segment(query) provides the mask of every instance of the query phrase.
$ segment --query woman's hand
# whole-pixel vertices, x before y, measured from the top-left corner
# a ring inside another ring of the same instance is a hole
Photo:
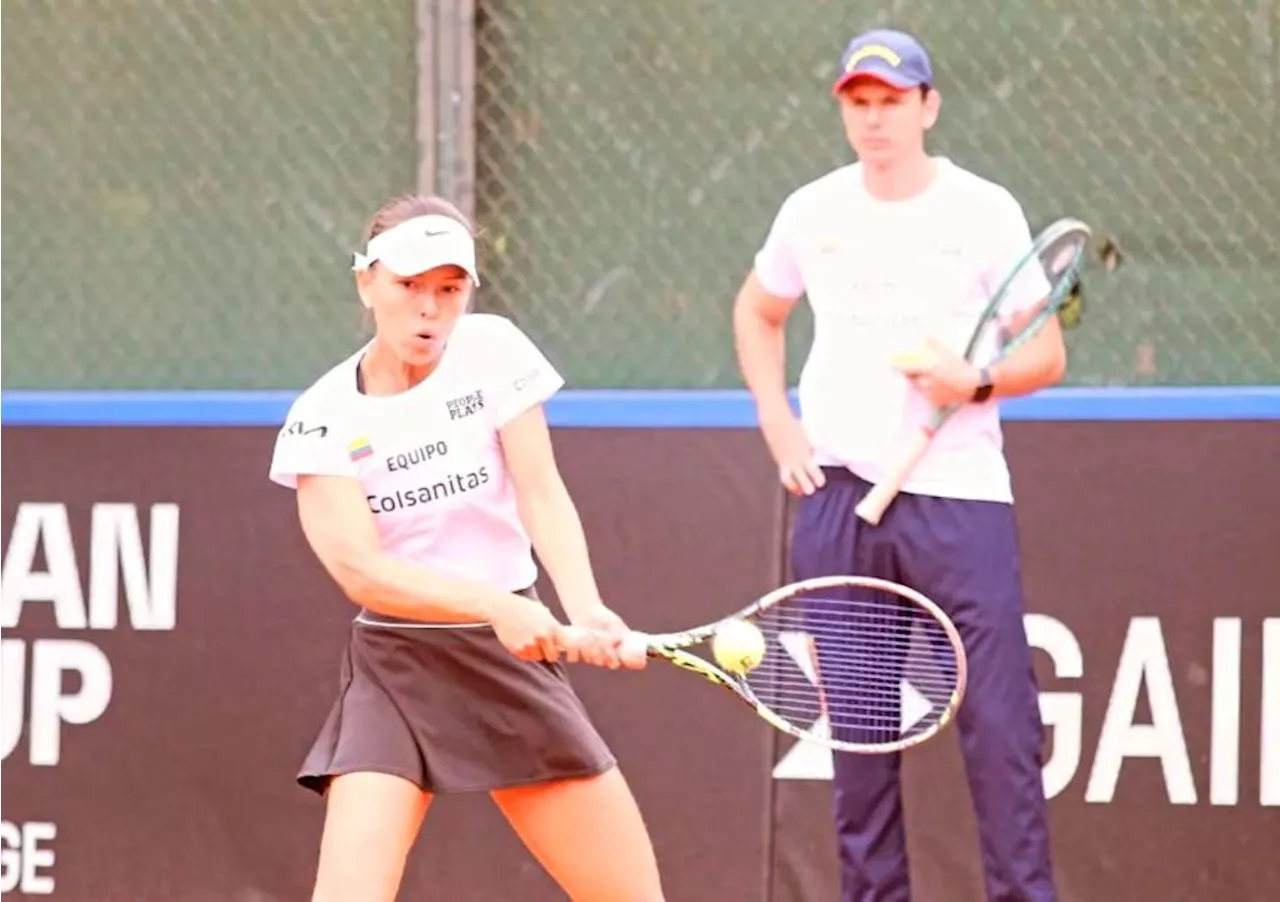
[[[574,627],[582,629],[583,634],[576,646],[578,656],[585,663],[612,669],[623,667],[631,669],[643,669],[647,663],[647,657],[639,643],[625,641],[633,634],[621,617],[602,603],[597,603],[585,608],[579,613],[571,617]]]
[[[501,606],[489,619],[498,639],[507,650],[523,660],[556,662],[563,651],[572,662],[578,658],[577,648],[564,627],[543,603],[520,596],[512,596],[511,603]]]

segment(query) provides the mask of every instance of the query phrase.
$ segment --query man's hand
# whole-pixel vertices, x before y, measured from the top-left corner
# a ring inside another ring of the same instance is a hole
[[[771,454],[778,466],[780,482],[791,493],[797,495],[811,495],[825,485],[825,475],[815,461],[813,450],[799,420],[788,407],[785,411],[760,416],[761,429]]]
[[[924,350],[898,362],[897,366],[909,380],[915,389],[936,407],[945,407],[954,404],[962,404],[971,401],[980,381],[979,369],[959,355],[932,339],[928,339]]]

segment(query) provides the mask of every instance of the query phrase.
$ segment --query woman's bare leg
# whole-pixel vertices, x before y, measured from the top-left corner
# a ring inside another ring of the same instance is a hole
[[[491,795],[528,849],[574,902],[663,902],[663,893],[653,848],[637,805],[621,772],[616,767],[599,776],[494,791]]]
[[[432,797],[404,778],[382,773],[360,772],[337,776],[331,781],[326,794],[327,807],[312,902],[394,902],[402,879],[406,859]]]

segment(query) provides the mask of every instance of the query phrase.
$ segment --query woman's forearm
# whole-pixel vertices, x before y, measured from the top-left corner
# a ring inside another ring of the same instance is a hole
[[[571,620],[601,602],[591,563],[585,534],[578,512],[563,482],[557,479],[524,494],[519,501],[520,513],[538,556],[555,586],[560,600]]]

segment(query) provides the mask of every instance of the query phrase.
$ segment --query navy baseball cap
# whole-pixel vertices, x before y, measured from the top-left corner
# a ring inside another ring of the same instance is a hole
[[[832,88],[832,94],[838,94],[856,77],[869,76],[896,88],[905,90],[933,83],[933,73],[928,53],[918,39],[904,32],[890,29],[876,29],[853,38],[846,47],[841,59],[840,73]]]

